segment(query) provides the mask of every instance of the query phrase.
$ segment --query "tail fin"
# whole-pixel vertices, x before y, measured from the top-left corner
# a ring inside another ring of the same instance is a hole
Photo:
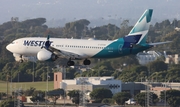
[[[132,29],[129,33],[128,36],[135,35],[141,35],[141,36],[138,42],[136,43],[138,44],[142,44],[146,43],[146,40],[149,29],[151,19],[153,11],[152,9],[147,9],[140,18]]]

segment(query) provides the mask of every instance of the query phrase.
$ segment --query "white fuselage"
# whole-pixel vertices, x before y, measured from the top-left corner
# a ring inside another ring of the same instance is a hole
[[[69,39],[55,38],[51,38],[50,41],[52,41],[51,45],[52,47],[62,51],[64,51],[80,55],[79,58],[87,58],[91,57],[95,55],[99,52],[104,49],[110,44],[115,41],[97,40],[93,40],[75,39]],[[40,47],[44,46],[44,44],[46,40],[46,38],[36,37],[26,37],[28,38],[23,38],[14,40],[13,42],[6,47],[10,52],[21,55],[28,56],[36,56],[39,51],[43,49]],[[107,50],[107,52],[112,52],[114,51],[113,47],[108,47]]]

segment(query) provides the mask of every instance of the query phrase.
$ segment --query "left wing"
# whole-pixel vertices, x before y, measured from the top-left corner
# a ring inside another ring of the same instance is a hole
[[[61,56],[67,57],[73,59],[77,59],[75,60],[82,59],[88,57],[88,55],[81,53],[73,51],[67,50],[60,50],[55,48],[51,46],[47,49],[47,50],[51,52],[60,57]]]

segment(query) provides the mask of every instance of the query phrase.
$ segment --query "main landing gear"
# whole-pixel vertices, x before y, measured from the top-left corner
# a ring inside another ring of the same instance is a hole
[[[24,62],[22,58],[22,55],[20,55],[20,59],[19,62],[22,63]]]
[[[91,61],[87,59],[86,58],[83,62],[84,65],[90,65],[91,63]]]
[[[67,66],[74,66],[75,63],[73,63],[75,62],[71,60],[71,57],[67,63]],[[90,65],[91,63],[91,61],[87,59],[86,58],[83,62],[84,65]]]
[[[74,66],[75,62],[74,64],[74,61],[69,60],[67,63],[67,66]]]

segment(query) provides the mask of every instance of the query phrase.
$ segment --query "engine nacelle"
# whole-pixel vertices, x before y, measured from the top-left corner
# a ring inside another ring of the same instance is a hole
[[[55,61],[57,58],[57,56],[51,52],[47,50],[42,50],[38,52],[37,55],[37,59],[40,61]]]

